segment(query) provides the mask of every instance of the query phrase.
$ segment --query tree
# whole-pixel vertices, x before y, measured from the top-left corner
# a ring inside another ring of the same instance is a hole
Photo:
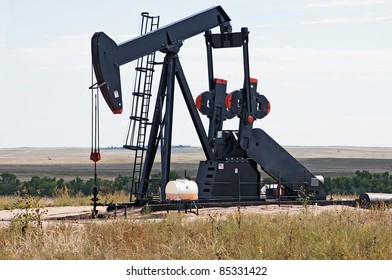
[[[335,194],[359,194],[365,192],[375,192],[392,193],[392,177],[389,172],[379,173],[371,173],[365,170],[363,171],[356,171],[354,176],[350,177],[344,176],[339,176],[334,178],[328,177],[330,176],[325,177],[325,185],[327,192]]]
[[[14,174],[6,172],[7,173],[2,173],[0,176],[0,195],[15,195],[19,192],[21,187],[21,183],[19,179]]]
[[[131,182],[131,178],[130,176],[126,176],[118,175],[120,176],[116,177],[113,183],[113,189],[116,191],[124,191],[129,192]]]
[[[57,185],[56,182],[56,178],[51,178],[45,177],[41,178],[38,176],[33,176],[30,181],[25,182],[24,185],[25,186],[27,190],[27,194],[34,196],[38,195],[39,196],[52,196],[56,193],[56,189]]]
[[[76,195],[83,192],[81,191],[83,190],[85,185],[84,180],[79,177],[78,177],[68,182],[68,187],[71,195]]]

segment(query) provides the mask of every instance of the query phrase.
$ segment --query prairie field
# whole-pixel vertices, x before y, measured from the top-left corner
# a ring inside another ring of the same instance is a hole
[[[222,259],[321,260],[369,260],[392,259],[392,211],[388,208],[361,209],[356,207],[299,205],[295,206],[258,206],[222,209],[200,209],[200,215],[171,212],[140,213],[140,209],[130,209],[126,217],[119,213],[117,217],[101,212],[101,219],[90,219],[91,202],[89,197],[40,198],[40,212],[15,212],[14,204],[18,197],[0,197],[0,255],[0,259],[16,260],[33,259],[55,260],[72,259],[176,259]],[[28,180],[33,176],[64,178],[68,180],[78,177],[86,179],[93,177],[93,164],[89,159],[89,148],[25,148],[5,149],[0,151],[0,173],[11,172],[22,180]],[[392,148],[326,147],[285,147],[290,153],[316,174],[325,175],[352,175],[357,170],[367,170],[371,172],[392,172]],[[101,149],[102,159],[98,164],[98,177],[112,179],[119,175],[130,175],[132,170],[133,153],[122,149]],[[199,160],[205,160],[201,148],[185,147],[172,149],[172,168],[180,174],[186,170],[188,176],[196,176]],[[84,219],[71,218],[65,219],[62,211],[67,212],[73,206],[78,206],[74,216],[83,213]],[[101,197],[101,202],[120,201],[128,200],[125,194],[117,194],[117,196]],[[159,157],[154,168],[159,171]]]
[[[90,154],[90,148],[0,148],[0,173],[7,172],[14,173],[20,180],[29,180],[32,176],[64,178],[66,180],[71,180],[77,177],[84,179],[92,178],[94,173],[94,167],[89,158]],[[358,170],[366,170],[370,172],[392,172],[392,148],[362,147],[320,147],[288,146],[285,149],[315,174],[327,176],[352,175]],[[99,177],[106,179],[112,179],[120,175],[131,175],[133,164],[134,152],[120,148],[101,149],[102,160],[97,163],[97,172]],[[172,149],[172,161],[171,168],[177,171],[181,175],[185,173],[192,177],[196,177],[199,161],[206,160],[201,147],[178,147]],[[153,172],[160,170],[160,153],[158,152]]]
[[[256,209],[250,210],[239,208],[223,212],[215,209],[207,210],[199,216],[175,212],[165,213],[137,214],[103,220],[69,221],[50,222],[39,226],[33,224],[22,230],[12,222],[7,227],[0,227],[0,259],[43,259],[47,260],[82,259],[133,259],[137,260],[150,259],[189,260],[210,259],[236,260],[249,259],[289,260],[369,260],[392,259],[392,217],[390,209],[378,209],[366,210],[355,208],[331,208],[326,211],[313,211],[302,207],[293,212],[285,208],[281,211],[261,212]]]

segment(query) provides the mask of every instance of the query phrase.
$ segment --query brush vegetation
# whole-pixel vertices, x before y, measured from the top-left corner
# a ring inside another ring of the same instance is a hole
[[[132,183],[132,177],[119,175],[113,180],[98,178],[96,180],[92,178],[85,180],[79,177],[69,181],[66,181],[62,178],[55,178],[34,176],[28,181],[22,181],[14,174],[8,172],[0,174],[0,195],[14,195],[27,194],[31,196],[50,197],[57,197],[67,195],[75,196],[80,195],[91,196],[94,185],[98,187],[99,193],[104,195],[113,194],[120,191],[129,193],[129,190]],[[149,194],[158,194],[158,184],[151,184],[149,187]],[[174,170],[171,169],[169,179],[174,180],[180,178],[180,175]],[[159,181],[161,178],[161,172],[151,174],[151,181]]]
[[[323,212],[317,215],[305,210],[298,214],[278,214],[274,215],[244,214],[239,207],[237,213],[224,215],[212,212],[205,216],[190,220],[190,215],[174,213],[164,214],[158,219],[149,219],[151,214],[144,215],[145,220],[132,217],[110,220],[91,220],[78,224],[67,222],[50,223],[42,225],[32,224],[22,231],[12,223],[0,229],[0,259],[118,259],[233,259],[309,260],[313,259],[324,260],[367,260],[392,259],[392,215],[388,209],[369,210],[353,209],[338,211]]]
[[[51,207],[74,206],[87,206],[92,205],[91,196],[86,196],[81,194],[75,195],[64,194],[60,196],[54,197],[45,197],[24,195],[0,196],[0,210],[11,210],[19,208],[18,201],[23,198],[28,197],[39,202],[42,207]],[[102,203],[103,205],[107,205],[113,202],[127,202],[131,199],[128,193],[123,191],[118,191],[112,194],[100,194],[98,203]]]
[[[63,179],[32,177],[30,181],[22,182],[11,173],[0,175],[0,209],[24,209],[23,215],[17,216],[9,223],[5,223],[0,226],[0,259],[192,259],[298,259],[305,260],[312,259],[355,260],[392,259],[392,215],[390,209],[382,208],[367,210],[355,209],[325,212],[315,215],[306,208],[299,214],[278,214],[268,215],[244,214],[240,207],[235,214],[221,214],[212,212],[206,216],[190,219],[190,215],[173,213],[163,214],[157,220],[148,210],[142,219],[128,215],[127,219],[88,220],[76,223],[66,221],[42,223],[41,216],[45,211],[45,207],[79,205],[91,205],[90,192],[94,184],[91,180],[85,181],[79,178],[66,183]],[[332,181],[325,181],[335,193],[354,193],[358,191],[358,186],[367,186],[363,191],[381,191],[380,186],[386,190],[392,190],[392,176],[387,173],[374,174],[364,171],[358,171],[354,177],[346,178],[337,177]],[[106,188],[100,188],[99,198],[101,203],[120,202],[129,201],[129,194],[126,189],[131,178],[119,176],[115,181],[105,182]],[[20,206],[21,194],[25,195],[25,209]],[[340,185],[346,185],[346,191],[341,191]]]
[[[128,193],[132,184],[132,177],[119,175],[114,180],[110,180],[98,178],[96,182],[92,178],[85,180],[78,177],[70,181],[66,181],[62,178],[58,179],[54,178],[34,176],[29,180],[23,182],[17,178],[17,176],[11,173],[2,173],[0,176],[0,196],[13,196],[23,194],[27,194],[31,196],[50,197],[54,198],[72,196],[91,196],[93,187],[97,185],[100,195],[113,195],[118,192],[123,192]],[[379,173],[372,173],[368,171],[356,171],[354,175],[350,176],[325,177],[325,188],[327,193],[334,194],[352,195],[367,192],[377,192],[392,193],[392,176],[389,172]],[[155,195],[159,193],[158,187],[158,183],[150,184],[148,191],[148,195]],[[151,181],[159,182],[161,178],[160,172],[151,174]],[[169,179],[174,180],[181,177],[176,171],[171,170]],[[271,177],[265,177],[263,183],[276,183]],[[186,177],[190,180],[195,178]]]

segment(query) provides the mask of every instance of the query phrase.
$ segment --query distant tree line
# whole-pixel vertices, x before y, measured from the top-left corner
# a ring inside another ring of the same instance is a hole
[[[33,196],[41,196],[54,197],[64,195],[92,195],[92,190],[95,184],[94,179],[84,180],[78,177],[72,180],[67,182],[62,178],[59,179],[53,178],[33,176],[29,181],[21,182],[13,173],[2,173],[0,176],[0,195],[12,195],[27,194]],[[131,177],[120,175],[113,180],[108,180],[97,178],[97,183],[100,193],[105,194],[114,193],[117,191],[128,191],[131,181]]]
[[[337,194],[359,194],[365,192],[388,193],[392,193],[392,175],[389,174],[389,172],[379,173],[371,173],[368,171],[356,171],[354,176],[350,177],[346,176],[328,177],[330,176],[325,177],[325,186],[328,193]]]
[[[353,176],[335,176],[337,177],[325,176],[324,179],[324,185],[328,194],[354,195],[366,192],[388,193],[392,193],[392,175],[389,174],[389,172],[379,173],[371,173],[368,171],[356,171]],[[277,182],[271,177],[268,177],[262,180],[264,184],[273,184]]]
[[[0,176],[0,195],[14,195],[27,194],[33,196],[43,196],[54,197],[64,195],[83,195],[87,196],[92,195],[92,190],[95,184],[93,179],[84,180],[78,177],[72,180],[67,182],[62,178],[61,179],[34,176],[28,181],[21,182],[13,173],[2,173]],[[379,173],[371,173],[367,171],[356,171],[354,176],[349,176],[325,177],[325,185],[327,193],[336,194],[357,194],[365,192],[377,192],[392,193],[392,176],[389,172]],[[119,175],[113,180],[109,180],[98,178],[97,183],[100,194],[108,194],[120,191],[129,192],[131,185],[132,177]],[[149,188],[149,194],[159,194],[158,190],[161,176],[160,172],[151,175],[151,184]],[[180,178],[179,174],[175,171],[170,171],[170,180]]]
[[[95,184],[95,180],[93,179],[84,180],[79,177],[67,182],[62,178],[59,179],[46,177],[34,176],[28,181],[21,182],[13,173],[2,173],[0,176],[0,195],[15,195],[26,194],[31,196],[54,197],[64,195],[69,195],[73,196],[78,195],[83,195],[87,196],[92,195],[92,190],[95,185],[98,186],[100,194],[113,194],[118,191],[129,192],[132,182],[132,177],[119,175],[113,180],[109,180],[97,178],[97,184]],[[149,194],[158,194],[158,183],[153,183],[149,189]],[[161,173],[155,173],[151,175],[152,181],[158,182],[161,177]],[[176,171],[170,171],[170,181],[180,177]]]

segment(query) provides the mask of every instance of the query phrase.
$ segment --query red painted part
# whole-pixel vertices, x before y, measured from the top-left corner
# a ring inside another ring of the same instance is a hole
[[[247,121],[249,124],[253,123],[254,119],[251,115],[248,115],[247,120]]]
[[[228,110],[231,110],[232,102],[232,95],[231,93],[227,95],[225,99],[225,105]]]
[[[201,94],[197,96],[196,101],[196,107],[199,111],[201,109],[202,101],[202,94]]]
[[[270,112],[271,108],[270,102],[268,102],[267,107],[267,116]]]
[[[258,79],[254,78],[251,78],[249,79],[250,83],[256,83],[257,84],[258,83]]]
[[[227,85],[227,80],[216,78],[214,80],[215,85],[216,84],[222,84]]]
[[[92,160],[94,162],[98,162],[101,158],[100,152],[91,152],[90,156],[90,160]]]
[[[123,112],[123,108],[120,109],[112,112],[115,114],[121,114]]]

